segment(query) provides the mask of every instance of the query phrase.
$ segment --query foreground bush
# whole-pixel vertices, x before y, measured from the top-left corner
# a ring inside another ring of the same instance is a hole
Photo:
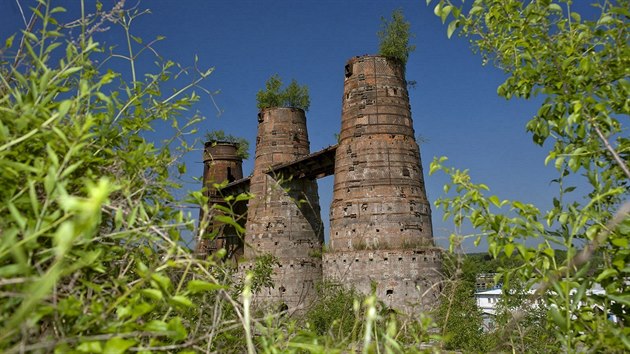
[[[483,236],[488,243],[490,254],[495,258],[503,256],[521,261],[523,265],[501,269],[500,277],[505,289],[522,288],[525,293],[533,292],[522,301],[525,309],[543,304],[544,316],[537,315],[526,321],[519,310],[503,314],[510,316],[501,336],[510,340],[499,344],[501,350],[522,351],[521,343],[537,339],[536,331],[520,331],[521,323],[543,324],[549,336],[538,342],[554,343],[564,351],[625,352],[630,351],[630,267],[630,204],[629,200],[630,168],[628,164],[630,148],[627,125],[630,114],[629,47],[629,0],[592,1],[592,11],[578,13],[573,1],[475,0],[471,6],[455,0],[434,1],[434,12],[444,22],[448,21],[447,33],[449,37],[457,31],[470,39],[473,49],[481,54],[483,63],[491,63],[504,71],[506,79],[496,90],[505,99],[541,96],[541,107],[525,126],[535,144],[549,149],[545,162],[557,170],[557,177],[550,182],[557,187],[557,193],[550,197],[551,209],[544,213],[538,206],[489,194],[489,187],[481,183],[473,183],[468,171],[445,166],[445,158],[434,159],[430,172],[442,171],[451,177],[451,182],[444,187],[448,194],[436,202],[453,221],[456,227],[471,226],[477,230],[475,237],[477,244]],[[462,240],[460,235],[452,234],[453,246]],[[505,329],[516,329],[511,333],[505,333]]]
[[[177,157],[191,148],[184,143],[177,145],[187,135],[195,132],[193,126],[201,118],[186,111],[199,97],[190,91],[209,75],[210,71],[198,72],[173,95],[164,94],[160,87],[173,79],[174,62],[162,61],[153,73],[144,68],[142,77],[135,66],[136,54],[151,47],[131,36],[130,22],[144,12],[123,10],[121,2],[111,9],[97,8],[94,16],[83,17],[73,23],[59,24],[52,16],[65,10],[39,1],[32,21],[23,35],[8,39],[0,64],[0,197],[3,201],[0,210],[0,349],[5,352],[42,351],[122,352],[129,348],[144,349],[181,349],[194,347],[210,341],[208,331],[201,331],[196,319],[201,318],[218,332],[231,323],[222,321],[220,309],[205,304],[215,301],[219,305],[231,299],[223,286],[225,271],[214,266],[213,260],[196,261],[181,244],[182,231],[193,229],[192,220],[173,205],[175,201],[170,191],[177,187],[169,177],[176,166]],[[127,53],[105,54],[104,46],[96,42],[95,35],[110,25],[121,25],[130,44]],[[154,124],[169,124],[174,127],[168,141],[156,144],[144,138]],[[117,73],[107,67],[108,60],[122,57],[128,60],[130,73]],[[78,37],[69,36],[69,28],[80,31]]]

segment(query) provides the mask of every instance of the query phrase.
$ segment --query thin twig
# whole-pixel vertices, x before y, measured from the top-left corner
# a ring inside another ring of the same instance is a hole
[[[628,167],[616,151],[610,144],[596,123],[591,118],[591,124],[595,130],[598,136],[603,143],[606,148],[612,155],[614,159],[625,174],[628,179],[630,179],[630,170]]]
[[[22,54],[24,47],[26,36],[27,35],[23,34],[14,61],[12,68],[16,70],[21,60]],[[33,27],[35,24],[36,17],[35,13],[41,9],[43,3],[39,3],[33,12],[24,33],[31,32]],[[10,72],[6,81],[10,81],[12,73]]]
[[[23,10],[21,5],[19,1],[20,0],[15,0],[21,14],[25,27],[28,26]]]

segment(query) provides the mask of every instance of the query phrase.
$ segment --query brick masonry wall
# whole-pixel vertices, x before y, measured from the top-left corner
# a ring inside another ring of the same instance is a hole
[[[329,249],[333,252],[367,248],[376,249],[409,248],[415,246],[425,246],[433,243],[430,207],[426,195],[419,148],[415,140],[403,65],[380,56],[365,56],[351,59],[347,64],[342,108],[342,125],[339,145],[336,152],[334,191],[330,214],[331,228]]]
[[[303,313],[315,298],[316,291],[315,287],[322,279],[322,259],[318,256],[302,258],[297,257],[291,258],[280,258],[278,263],[273,268],[273,272],[272,279],[274,284],[273,288],[263,288],[255,297],[255,304],[280,309],[283,304],[287,305],[290,312]],[[243,276],[246,271],[253,269],[254,263],[250,261],[239,264],[239,273]]]
[[[434,247],[430,206],[426,195],[419,148],[416,142],[403,66],[400,62],[379,56],[363,56],[350,59],[347,63],[345,73],[340,140],[336,153],[334,190],[330,213],[331,226],[328,250],[323,257],[323,278],[354,287],[365,294],[370,293],[371,285],[376,284],[376,294],[389,306],[410,314],[418,308],[429,308],[436,304],[439,284],[440,252]]]
[[[282,301],[290,308],[302,306],[314,299],[313,284],[321,280],[321,258],[312,256],[320,254],[323,241],[323,226],[320,215],[319,199],[316,181],[307,179],[295,179],[291,176],[271,176],[265,172],[273,165],[292,161],[310,154],[310,145],[306,128],[306,117],[303,110],[290,108],[273,108],[260,111],[259,117],[255,165],[250,184],[250,192],[254,194],[248,205],[246,244],[243,267],[249,268],[256,256],[269,253],[278,259],[279,265],[274,270],[274,289],[266,289],[256,297],[258,302]]]
[[[223,197],[220,192],[213,187],[213,183],[221,183],[225,181],[229,182],[243,178],[242,165],[242,160],[237,154],[237,144],[226,142],[215,142],[211,141],[204,144],[203,159],[204,164],[203,179],[203,183],[206,190],[206,195],[209,199],[209,207],[216,203],[220,204],[224,204]],[[210,220],[210,223],[205,231],[197,243],[196,252],[201,258],[219,249],[224,248],[228,251],[228,257],[235,257],[242,254],[243,249],[241,240],[236,233],[233,227]],[[212,240],[203,237],[210,234],[214,230],[220,230],[219,234]],[[210,208],[211,214],[207,217],[212,218],[218,211]],[[200,212],[200,221],[204,217],[202,209]],[[243,213],[247,211],[238,209],[237,213]]]
[[[376,286],[376,295],[389,307],[401,310],[409,315],[415,311],[432,309],[435,305],[441,288],[439,282],[441,278],[441,250],[436,248],[427,248],[425,249],[395,250],[363,250],[329,253],[323,253],[323,271],[325,279],[331,281],[350,286],[365,294],[371,293],[372,286]]]

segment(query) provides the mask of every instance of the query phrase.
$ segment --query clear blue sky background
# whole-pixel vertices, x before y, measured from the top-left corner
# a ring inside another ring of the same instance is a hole
[[[469,168],[475,181],[486,183],[500,198],[512,198],[546,207],[555,188],[548,181],[558,176],[553,167],[544,167],[545,149],[535,146],[525,131],[525,124],[536,112],[539,101],[504,100],[496,95],[496,88],[504,78],[502,72],[490,66],[483,68],[479,55],[473,55],[467,39],[455,37],[447,40],[445,27],[423,0],[409,1],[338,1],[330,0],[308,1],[221,1],[201,0],[140,2],[139,8],[150,8],[152,14],[142,16],[133,25],[132,32],[146,41],[161,34],[167,39],[154,46],[161,55],[184,65],[192,65],[196,54],[202,67],[216,67],[204,86],[221,92],[213,98],[222,112],[220,117],[208,95],[194,108],[207,117],[200,132],[219,129],[248,139],[251,143],[250,151],[253,156],[257,124],[256,94],[272,74],[279,74],[287,84],[292,78],[310,88],[311,107],[307,115],[312,152],[333,144],[340,125],[343,71],[346,60],[354,56],[378,53],[378,36],[382,16],[389,17],[393,9],[402,8],[415,36],[411,42],[417,46],[407,65],[407,80],[417,81],[416,89],[409,89],[415,132],[423,138],[420,144],[428,196],[431,202],[442,195],[442,187],[447,178],[443,175],[428,176],[428,165],[434,156],[448,156],[451,165],[461,168]],[[0,35],[2,39],[24,28],[16,0],[0,0]],[[192,180],[202,174],[201,154],[200,150],[184,157],[188,170],[185,189],[197,189],[201,184]],[[433,207],[434,236],[441,246],[448,245],[448,236],[454,229],[451,222],[442,222],[442,211]],[[332,194],[332,176],[319,181],[323,221],[328,225],[328,212]],[[107,45],[121,44],[120,31],[112,30],[99,36]],[[58,2],[71,10],[65,17],[70,18],[79,14],[79,0],[68,0]],[[140,60],[141,70],[152,70],[153,58],[148,53]],[[169,136],[169,127],[156,126],[156,139]],[[28,18],[33,1],[19,0]],[[253,157],[244,163],[244,174],[248,175],[253,169]],[[103,0],[105,10],[111,8],[113,1]],[[486,248],[473,250],[471,241],[466,247],[468,251],[482,251]],[[94,9],[94,2],[86,0],[89,10]],[[119,70],[128,71],[128,67],[120,62]],[[133,6],[136,2],[128,1],[126,6]]]

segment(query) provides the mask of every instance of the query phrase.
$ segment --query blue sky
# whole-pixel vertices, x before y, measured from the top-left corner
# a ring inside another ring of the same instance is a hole
[[[253,155],[257,123],[256,93],[272,74],[279,74],[287,84],[292,78],[310,88],[311,107],[307,115],[312,152],[333,144],[340,126],[343,71],[346,60],[357,55],[377,53],[381,16],[389,17],[394,9],[401,8],[411,25],[416,47],[407,64],[407,80],[417,81],[416,87],[409,90],[415,131],[423,140],[420,145],[429,201],[440,197],[446,176],[440,175],[428,176],[428,165],[434,156],[449,156],[449,165],[470,169],[473,178],[488,185],[499,197],[516,199],[546,207],[555,188],[548,181],[558,176],[553,167],[544,167],[545,149],[534,145],[524,125],[536,112],[539,101],[506,100],[497,96],[496,89],[505,77],[501,71],[490,66],[481,66],[481,57],[472,54],[467,38],[447,39],[446,28],[423,1],[333,1],[216,1],[188,0],[183,1],[143,1],[138,8],[150,8],[152,13],[138,18],[133,24],[132,33],[147,40],[161,34],[167,38],[154,46],[162,56],[185,65],[192,65],[196,54],[202,67],[214,67],[215,71],[203,85],[210,90],[221,90],[213,98],[222,112],[219,116],[213,102],[205,95],[195,109],[207,117],[199,132],[218,129],[246,138],[251,142],[250,150]],[[0,0],[0,38],[4,39],[24,26],[16,0]],[[201,151],[185,156],[188,172],[184,189],[196,189],[201,185],[191,179],[202,174]],[[434,236],[440,245],[447,246],[449,234],[454,231],[452,223],[442,221],[442,211],[433,207]],[[320,181],[320,199],[323,219],[326,225],[332,193],[332,176]],[[120,44],[119,32],[112,30],[101,35],[99,39],[109,45]],[[68,17],[78,14],[79,0],[59,1],[70,10]],[[148,54],[139,61],[142,69],[150,68],[154,59]],[[168,127],[156,126],[156,139],[169,135]],[[247,176],[253,168],[253,158],[243,164]],[[34,1],[19,0],[25,11]],[[103,0],[104,8],[111,8],[113,1]],[[94,3],[86,0],[89,9],[93,9]],[[129,70],[121,65],[119,70]]]

